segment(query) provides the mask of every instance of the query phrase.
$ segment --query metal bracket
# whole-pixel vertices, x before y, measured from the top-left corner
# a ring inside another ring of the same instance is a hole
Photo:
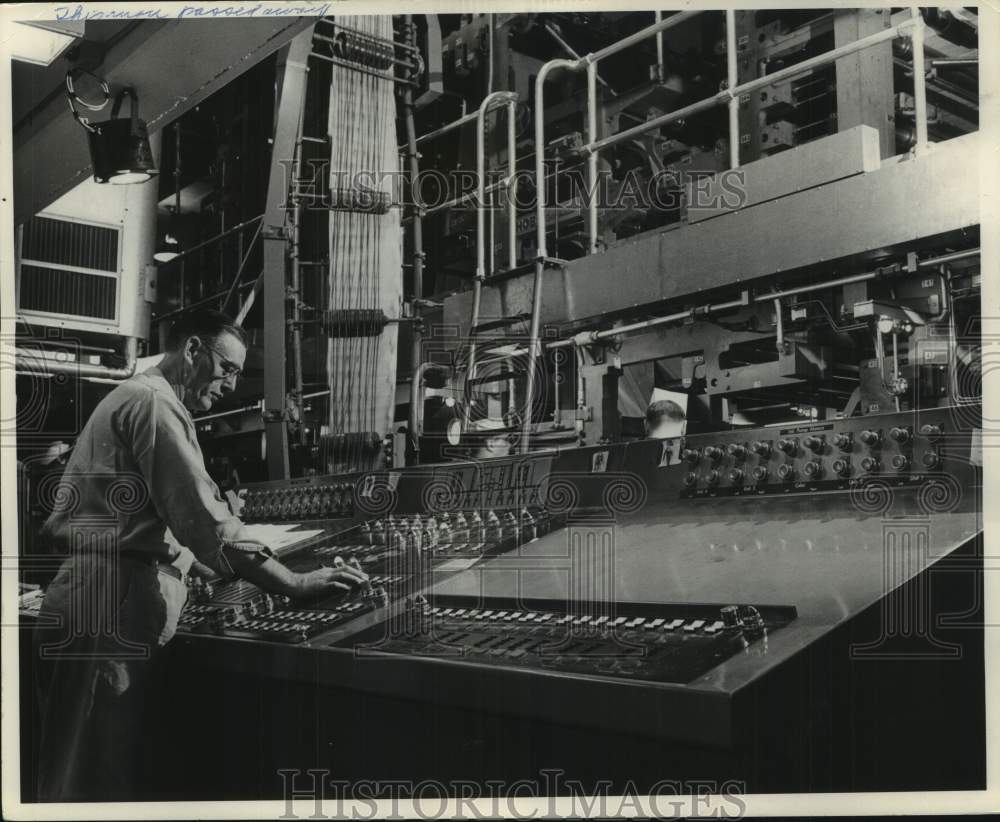
[[[291,418],[286,407],[281,409],[264,409],[262,412],[262,418],[265,423],[287,422]]]
[[[274,240],[288,241],[290,238],[289,232],[285,226],[275,226],[264,226],[261,231],[261,236],[263,239]]]

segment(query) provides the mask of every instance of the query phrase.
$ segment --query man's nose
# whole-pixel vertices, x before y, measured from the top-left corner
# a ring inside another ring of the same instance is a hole
[[[235,389],[236,385],[236,378],[233,376],[227,376],[222,379],[221,388],[223,393],[227,393],[231,392]]]

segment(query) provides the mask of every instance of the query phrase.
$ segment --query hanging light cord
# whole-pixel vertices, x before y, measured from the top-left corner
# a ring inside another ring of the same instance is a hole
[[[74,67],[67,72],[65,80],[69,109],[79,124],[90,131],[95,131],[87,118],[81,117],[76,108],[77,104],[90,111],[101,111],[107,106],[111,98],[110,88],[108,82],[89,71]],[[103,101],[99,104],[90,103],[77,95],[75,88],[75,79],[82,74],[88,75],[96,80],[99,84],[104,97]]]

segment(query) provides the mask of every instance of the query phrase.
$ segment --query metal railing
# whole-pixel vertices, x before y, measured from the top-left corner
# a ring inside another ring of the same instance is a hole
[[[918,8],[913,7],[910,18],[897,25],[807,59],[767,75],[741,84],[737,84],[737,54],[734,10],[726,10],[727,70],[726,86],[716,94],[599,140],[596,133],[597,101],[596,96],[597,68],[600,61],[646,39],[657,37],[658,55],[662,53],[662,33],[705,12],[681,12],[661,20],[605,48],[576,60],[556,59],[543,64],[536,79],[535,89],[536,109],[536,180],[544,179],[544,84],[549,72],[559,69],[587,72],[587,142],[579,150],[588,160],[588,233],[591,254],[598,250],[597,223],[597,159],[602,150],[631,140],[643,134],[724,104],[728,109],[730,168],[739,167],[739,103],[741,96],[832,63],[844,57],[901,36],[910,36],[912,41],[916,135],[915,153],[921,154],[927,148],[927,109],[924,64],[924,24]],[[540,238],[544,232],[545,196],[541,186],[536,186],[539,190],[536,207]],[[544,256],[544,241],[540,239],[538,257]]]
[[[652,37],[657,37],[657,55],[662,67],[664,32],[704,12],[680,12],[664,19],[658,11],[655,23],[602,49],[575,60],[555,59],[544,64],[537,75],[535,85],[535,180],[544,180],[545,117],[544,86],[549,74],[557,70],[579,71],[585,69],[587,78],[587,143],[579,149],[587,158],[587,199],[589,252],[598,251],[597,169],[599,152],[654,130],[724,104],[728,107],[729,164],[732,169],[739,166],[739,103],[741,96],[831,63],[844,57],[901,36],[909,36],[912,41],[916,135],[915,154],[922,154],[927,149],[927,109],[924,67],[924,23],[918,7],[912,7],[910,18],[895,26],[833,49],[767,75],[741,84],[737,82],[737,51],[734,10],[726,10],[727,76],[725,87],[716,94],[602,139],[597,138],[597,68],[600,61]],[[537,360],[540,350],[540,299],[534,299],[532,309],[529,367],[525,401],[526,407],[521,436],[521,453],[528,449]],[[577,346],[629,331],[686,319],[692,314],[687,311],[617,329],[586,333],[547,344],[547,348]],[[544,185],[538,184],[536,198],[537,251],[535,263],[534,294],[540,295],[547,257],[545,212],[546,202]],[[744,304],[741,299],[709,307],[711,311],[732,308]]]

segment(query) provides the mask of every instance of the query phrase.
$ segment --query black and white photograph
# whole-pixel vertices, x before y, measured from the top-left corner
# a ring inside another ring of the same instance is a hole
[[[588,2],[12,3],[0,8],[0,384],[3,488],[3,817],[11,819],[195,818],[370,819],[600,818],[985,812],[1000,809],[997,790],[997,555],[988,501],[1000,420],[988,383],[1000,364],[998,280],[1000,13],[994,6],[785,3],[713,5]]]

